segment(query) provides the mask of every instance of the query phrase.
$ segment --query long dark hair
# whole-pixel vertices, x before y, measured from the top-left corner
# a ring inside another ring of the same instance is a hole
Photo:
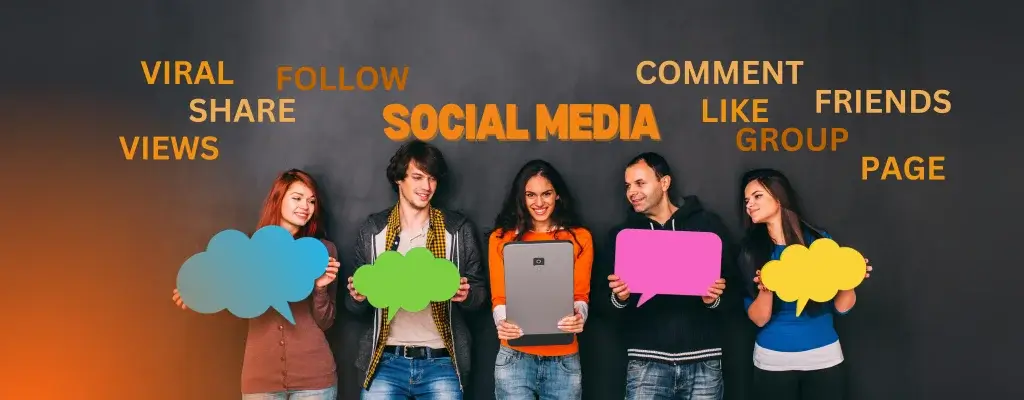
[[[521,168],[515,177],[505,199],[501,210],[495,218],[493,231],[503,235],[511,232],[516,234],[514,241],[520,241],[524,234],[533,229],[533,219],[530,215],[525,199],[526,184],[532,177],[541,176],[550,181],[558,197],[555,202],[554,209],[550,217],[552,227],[557,227],[559,231],[565,230],[570,234],[575,242],[579,244],[573,229],[584,227],[575,207],[575,199],[566,183],[559,172],[547,161],[536,159],[528,162]]]
[[[797,194],[785,175],[775,169],[757,169],[745,172],[740,183],[741,219],[747,229],[741,244],[743,257],[739,263],[747,283],[747,290],[751,297],[756,298],[758,294],[757,284],[752,281],[757,273],[771,258],[775,245],[765,223],[754,223],[745,211],[744,196],[746,186],[753,181],[757,181],[780,203],[783,235],[786,245],[799,244],[808,246],[807,235],[813,240],[823,237],[822,230],[810,224],[804,219]],[[822,309],[821,304],[810,299],[804,310],[810,315],[819,315]],[[778,312],[782,301],[774,295],[773,306],[773,313]]]

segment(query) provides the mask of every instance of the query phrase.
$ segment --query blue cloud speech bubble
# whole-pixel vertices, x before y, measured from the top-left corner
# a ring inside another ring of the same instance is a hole
[[[209,314],[226,309],[232,314],[241,318],[254,318],[266,313],[271,306],[291,323],[296,324],[288,303],[302,301],[312,292],[315,280],[325,272],[329,257],[328,251],[320,240],[313,238],[301,238],[296,240],[285,228],[270,224],[254,233],[251,239],[245,233],[235,230],[225,230],[217,234],[209,241],[206,251],[193,255],[180,267],[177,278],[177,287],[183,302],[198,313]]]

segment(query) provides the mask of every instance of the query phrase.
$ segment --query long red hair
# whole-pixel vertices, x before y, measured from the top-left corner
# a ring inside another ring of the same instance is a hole
[[[307,237],[314,237],[321,238],[324,234],[319,188],[315,180],[307,173],[298,169],[291,169],[280,174],[275,180],[264,202],[256,230],[269,225],[279,225],[282,220],[282,204],[287,191],[292,183],[300,182],[309,188],[316,200],[311,218],[305,225],[300,227],[295,236],[296,238]]]

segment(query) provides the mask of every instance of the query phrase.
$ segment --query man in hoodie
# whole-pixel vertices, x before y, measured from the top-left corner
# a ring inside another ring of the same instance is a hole
[[[359,229],[355,247],[353,269],[347,272],[349,296],[344,297],[347,309],[359,316],[372,315],[373,324],[359,341],[356,366],[365,372],[361,398],[365,400],[402,398],[461,399],[465,378],[470,370],[470,331],[463,317],[464,312],[483,308],[490,298],[486,281],[475,227],[464,215],[430,205],[439,183],[448,171],[442,154],[436,147],[419,140],[404,144],[393,156],[387,170],[387,178],[398,195],[397,204],[370,215]],[[450,300],[431,302],[427,308],[416,313],[396,308],[375,309],[354,287],[352,277],[356,269],[371,264],[385,251],[396,251],[403,254],[415,247],[425,247],[438,258],[448,259],[458,267],[461,277],[461,286]],[[394,319],[387,318],[393,312]]]
[[[725,279],[718,279],[703,296],[658,295],[640,307],[636,306],[638,295],[632,294],[628,283],[611,273],[608,277],[610,292],[609,300],[620,317],[621,332],[628,356],[626,399],[670,398],[688,400],[722,400],[724,395],[722,368],[723,340],[721,329],[722,296],[725,290]],[[684,196],[678,204],[671,201],[669,193],[673,183],[670,167],[660,154],[649,152],[638,155],[628,163],[625,172],[626,196],[635,211],[624,223],[611,230],[608,265],[614,263],[615,238],[622,229],[642,229],[709,232],[717,234],[723,241],[722,276],[735,276],[735,255],[728,231],[718,215],[703,208],[697,196]]]

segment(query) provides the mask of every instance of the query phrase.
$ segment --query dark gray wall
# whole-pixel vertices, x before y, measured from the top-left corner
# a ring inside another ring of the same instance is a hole
[[[852,399],[875,399],[1015,397],[1024,394],[1010,379],[1021,359],[1020,335],[1003,320],[1015,321],[1015,288],[1024,275],[1008,250],[1012,222],[1018,222],[1019,166],[1010,162],[1023,142],[1008,123],[1012,99],[993,90],[1019,88],[1019,83],[1001,80],[1004,46],[998,10],[980,11],[916,1],[821,2],[767,1],[700,2],[522,1],[484,4],[428,2],[300,2],[252,1],[243,6],[210,1],[137,1],[110,7],[69,3],[51,11],[18,9],[20,18],[4,18],[5,25],[22,31],[9,45],[22,62],[5,67],[11,88],[101,95],[126,101],[181,135],[212,134],[220,138],[221,158],[217,162],[175,165],[180,181],[168,183],[167,190],[187,190],[190,180],[222,183],[232,195],[209,198],[185,196],[190,208],[225,224],[206,224],[196,243],[225,227],[248,228],[275,173],[294,166],[312,171],[325,187],[331,235],[348,263],[355,229],[367,214],[389,206],[395,200],[383,174],[388,158],[398,145],[384,137],[381,110],[387,103],[617,103],[653,103],[664,140],[659,143],[502,143],[436,142],[455,170],[449,206],[466,212],[482,229],[490,226],[512,174],[529,158],[546,158],[560,168],[579,198],[586,220],[599,237],[625,214],[621,180],[623,163],[640,151],[657,150],[669,158],[685,193],[697,195],[739,233],[737,178],[744,169],[763,166],[784,169],[804,197],[809,218],[829,228],[834,236],[870,257],[876,273],[860,290],[857,309],[838,323],[850,370]],[[295,93],[297,123],[274,125],[189,125],[187,103],[192,97],[274,97],[276,65],[408,65],[410,70],[406,92]],[[772,126],[844,127],[851,135],[836,153],[741,153],[735,146],[736,125],[700,124],[700,98],[767,97]],[[646,60],[804,60],[799,86],[642,86],[635,81],[635,65]],[[835,116],[813,114],[815,88],[949,89],[953,112],[947,115]],[[622,398],[624,363],[611,325],[596,312],[582,337],[586,399]],[[224,60],[237,84],[232,87],[146,87],[139,59]],[[860,156],[946,156],[946,182],[860,181]],[[752,329],[741,314],[733,317],[727,376],[727,399],[746,399]],[[487,313],[475,316],[475,369],[468,399],[490,399],[496,338]],[[354,339],[365,327],[343,313],[332,334],[344,399],[357,399]],[[119,157],[116,135],[106,137],[111,157]],[[55,61],[79,67],[64,74]],[[48,31],[30,22],[47,20]]]

